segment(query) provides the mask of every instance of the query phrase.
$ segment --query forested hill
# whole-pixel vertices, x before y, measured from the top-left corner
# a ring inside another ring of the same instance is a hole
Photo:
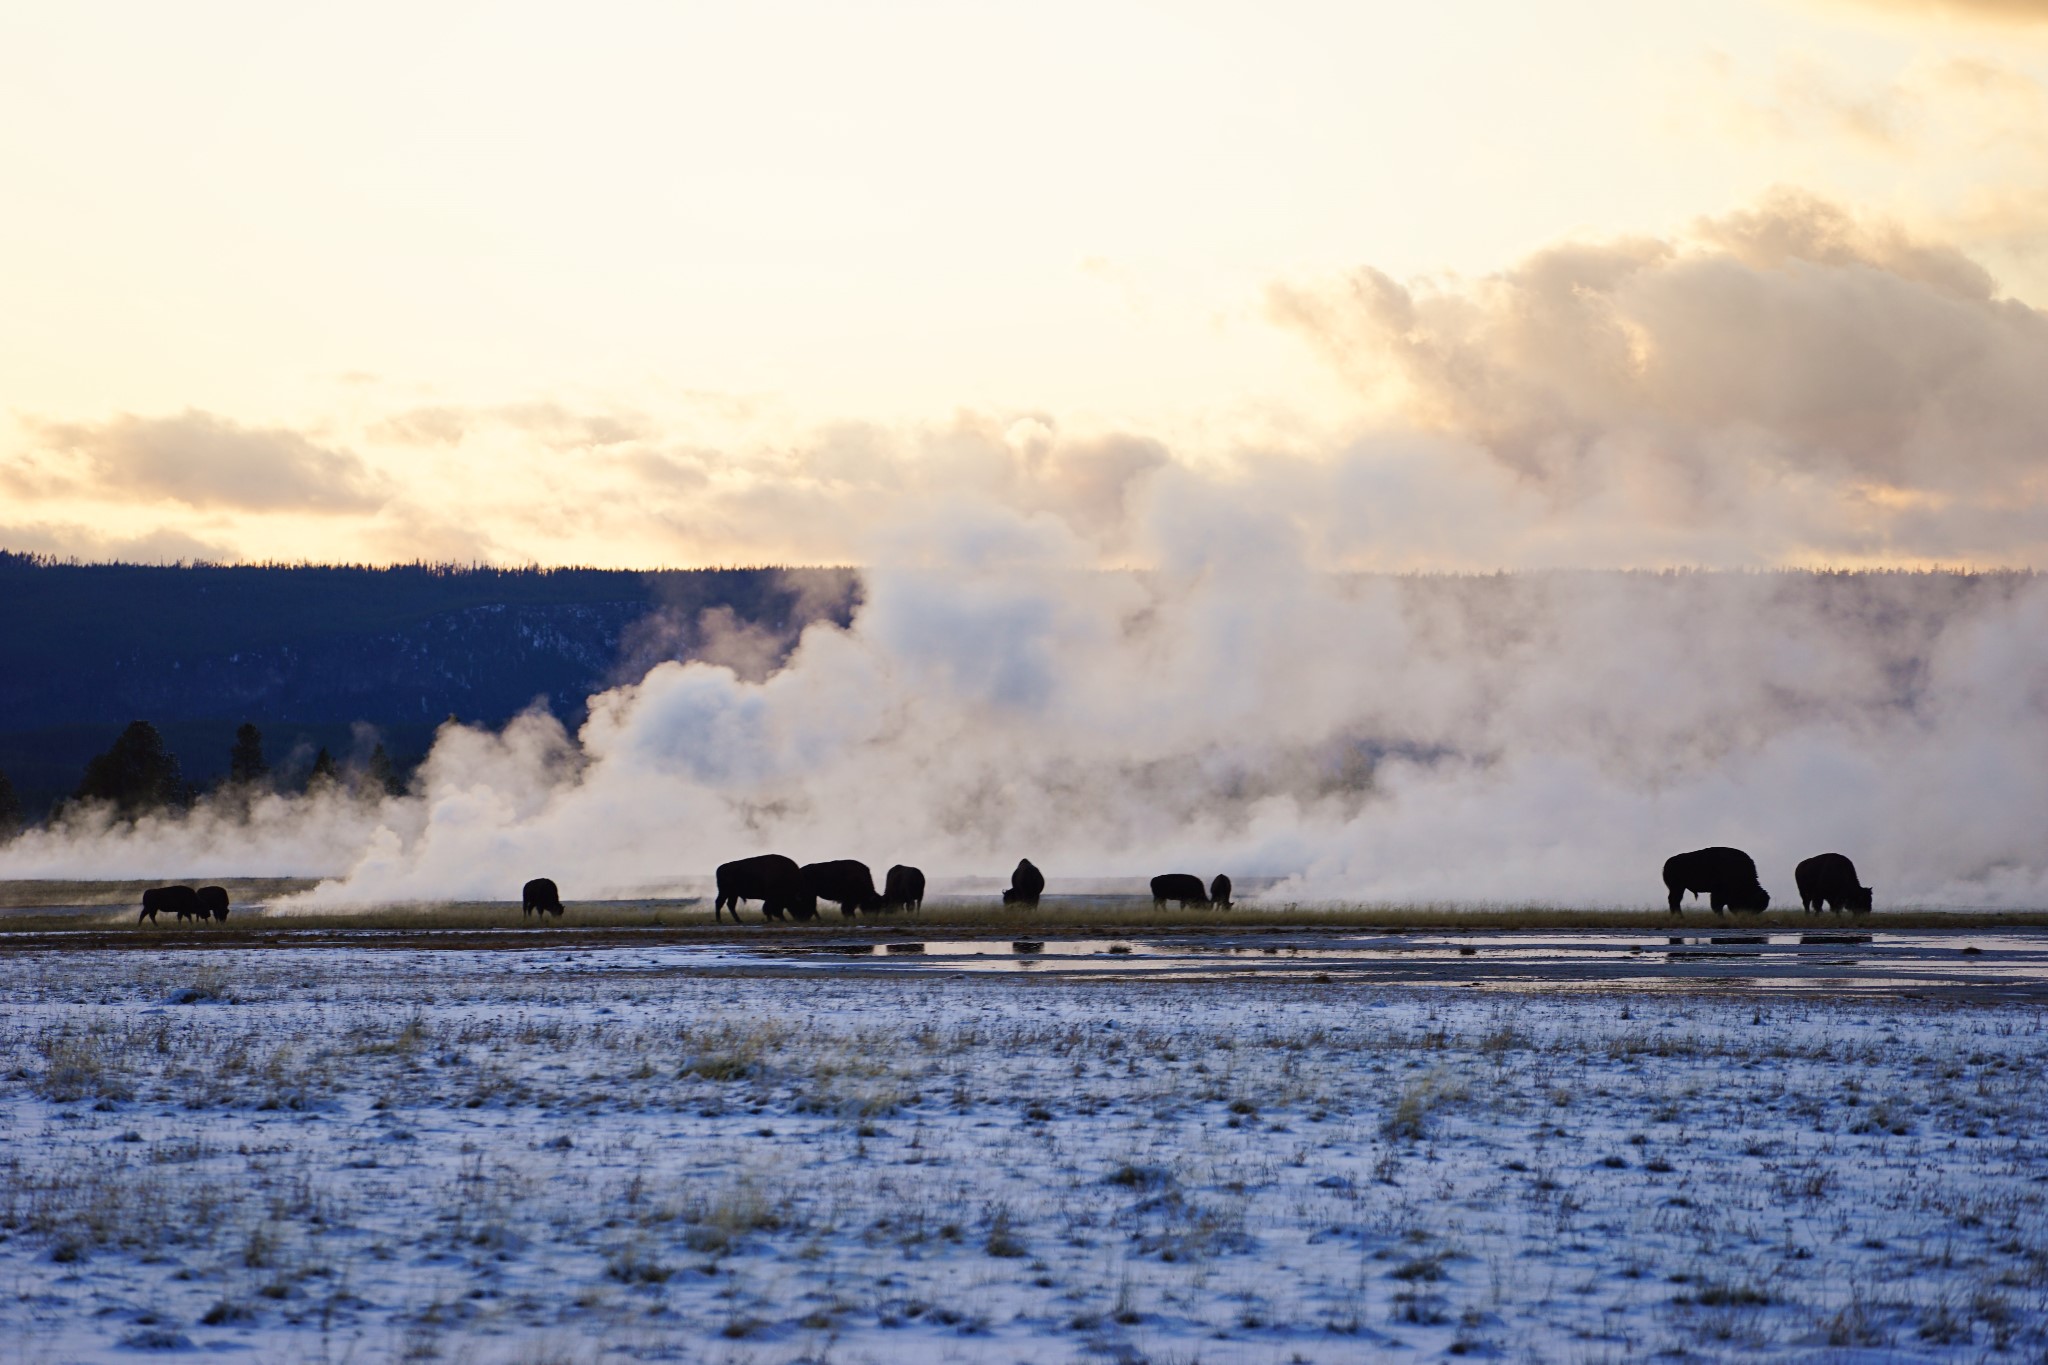
[[[271,761],[287,774],[323,744],[345,759],[372,729],[401,762],[423,752],[434,728],[447,716],[498,725],[541,697],[565,722],[578,723],[590,692],[638,676],[654,663],[741,638],[753,657],[787,650],[804,624],[820,618],[850,620],[858,587],[849,571],[756,569],[642,572],[577,569],[289,566],[147,566],[62,563],[0,551],[0,765],[32,813],[73,788],[87,761],[133,719],[151,720],[162,731],[189,781],[202,785],[224,772],[235,726],[249,720],[263,729]]]

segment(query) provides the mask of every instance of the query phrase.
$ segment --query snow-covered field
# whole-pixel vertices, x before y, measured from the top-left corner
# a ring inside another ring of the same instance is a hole
[[[1550,1361],[1744,1357],[2038,1359],[2048,1347],[2048,1095],[2039,1005],[1717,994],[1393,989],[1337,979],[1160,980],[710,971],[646,966],[624,951],[223,950],[20,955],[0,963],[0,1361],[62,1362],[195,1347],[269,1361],[1308,1361],[1479,1355]]]

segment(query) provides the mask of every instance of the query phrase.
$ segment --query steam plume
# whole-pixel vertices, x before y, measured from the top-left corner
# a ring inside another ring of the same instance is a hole
[[[898,529],[890,543],[928,545],[936,562],[878,566],[852,628],[812,627],[782,671],[752,681],[719,664],[669,662],[595,699],[579,736],[537,713],[493,733],[451,725],[438,737],[415,796],[383,802],[264,803],[243,826],[210,812],[136,828],[42,831],[0,854],[7,876],[332,872],[307,903],[341,905],[449,897],[510,898],[526,876],[553,875],[572,899],[706,873],[723,859],[764,850],[922,865],[936,876],[997,873],[1026,853],[1055,876],[1128,876],[1170,869],[1283,876],[1278,899],[1654,902],[1664,855],[1713,842],[1748,847],[1783,904],[1795,860],[1828,849],[1850,852],[1886,902],[2041,903],[2048,864],[2037,815],[2048,806],[2048,584],[2030,575],[1559,572],[1479,577],[1336,575],[1315,568],[1280,523],[1238,518],[1199,488],[1153,502],[1148,523],[1158,570],[1140,574],[1074,569],[1084,554],[1057,521],[966,508],[940,526]]]

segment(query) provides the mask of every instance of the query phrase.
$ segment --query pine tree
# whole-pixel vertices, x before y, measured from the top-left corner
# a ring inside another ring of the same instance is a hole
[[[118,814],[129,819],[149,811],[183,803],[187,795],[176,758],[167,749],[160,733],[150,722],[138,720],[131,723],[108,750],[90,760],[82,780],[72,796],[79,801],[102,801],[111,804]]]
[[[328,749],[323,746],[318,750],[308,781],[308,791],[329,789],[338,784],[340,776],[338,765]]]
[[[379,742],[374,748],[366,768],[366,778],[373,795],[402,795],[404,786],[384,746]]]
[[[20,801],[4,771],[0,771],[0,839],[5,839],[18,829],[22,823],[23,809]]]
[[[229,781],[237,785],[254,786],[263,783],[268,777],[269,767],[264,757],[261,732],[253,723],[245,722],[237,729],[230,757]]]

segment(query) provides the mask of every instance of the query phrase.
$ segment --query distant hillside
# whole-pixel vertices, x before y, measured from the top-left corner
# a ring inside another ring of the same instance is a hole
[[[74,786],[86,762],[134,718],[157,723],[192,782],[204,784],[224,773],[234,728],[246,719],[262,727],[273,766],[304,766],[320,744],[345,758],[373,730],[401,762],[416,761],[445,717],[498,725],[539,698],[573,726],[590,692],[640,676],[657,661],[711,652],[754,664],[786,652],[804,625],[819,619],[849,621],[859,588],[851,571],[755,569],[641,572],[576,569],[510,570],[423,565],[393,567],[80,565],[0,552],[0,763],[30,811],[39,811]]]

